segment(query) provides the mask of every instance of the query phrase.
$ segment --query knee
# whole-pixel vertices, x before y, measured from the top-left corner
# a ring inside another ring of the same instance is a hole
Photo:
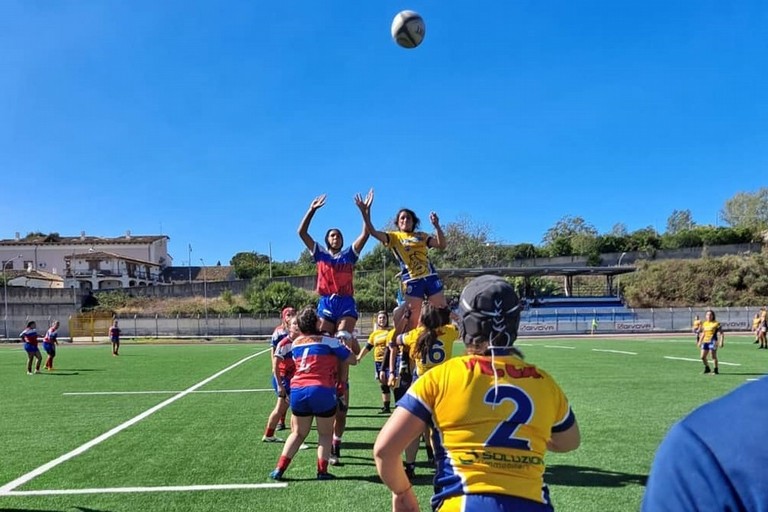
[[[385,384],[381,384],[380,387],[382,393],[385,394],[389,395],[390,390],[389,386]]]

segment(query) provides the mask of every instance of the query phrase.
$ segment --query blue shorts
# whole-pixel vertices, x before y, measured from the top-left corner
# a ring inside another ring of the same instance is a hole
[[[431,275],[423,278],[414,279],[404,282],[405,288],[405,294],[411,297],[415,297],[423,299],[430,297],[439,293],[443,290],[443,284],[438,275]]]
[[[24,342],[24,350],[29,353],[33,354],[35,353],[39,353],[39,348],[35,345],[33,345],[27,342]]]
[[[286,391],[287,395],[290,395],[291,390],[290,387],[290,378],[286,377],[287,376],[283,376],[281,377],[283,385]],[[272,386],[276,396],[278,395],[278,388],[276,379],[274,375],[272,377]]]
[[[55,356],[56,350],[55,345],[54,343],[44,342],[43,344],[43,348],[46,352],[48,355]]]
[[[551,503],[542,503],[514,496],[488,493],[490,494],[472,494],[448,498],[442,501],[432,502],[433,510],[438,511],[486,512],[507,512],[513,510],[517,512],[555,512]],[[545,485],[542,493],[548,501],[548,491]]]
[[[330,417],[336,415],[337,405],[337,396],[335,388],[327,388],[319,386],[309,386],[294,389],[290,397],[290,404],[292,413],[296,416],[307,416]]]
[[[383,367],[383,361],[377,361],[373,364],[375,364],[375,373],[374,377],[378,382],[380,372],[385,371],[385,373],[387,369]]]
[[[716,352],[717,350],[717,342],[709,342],[705,343],[701,343],[701,349],[707,351]]]
[[[334,323],[338,322],[341,318],[346,317],[358,318],[358,313],[356,309],[356,304],[354,298],[350,296],[340,296],[335,294],[330,296],[321,296],[317,308],[317,315],[321,318]]]

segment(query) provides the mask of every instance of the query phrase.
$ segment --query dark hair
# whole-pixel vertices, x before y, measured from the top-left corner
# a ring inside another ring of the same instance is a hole
[[[406,208],[401,208],[397,213],[394,219],[394,223],[395,227],[399,228],[398,220],[401,214],[402,213],[406,213],[412,217],[413,221],[413,232],[417,231],[420,225],[420,219],[418,218],[413,210]]]
[[[425,303],[422,308],[420,316],[420,324],[424,327],[424,331],[420,333],[414,347],[414,355],[419,359],[424,360],[427,354],[438,340],[438,329],[446,324],[450,321],[448,308],[439,308],[429,303]]]
[[[715,312],[711,309],[708,309],[705,313],[706,316],[706,313],[711,313],[711,319],[712,321],[716,320],[716,316]]]
[[[378,316],[380,315],[384,315],[386,318],[385,326],[386,324],[388,327],[389,320],[389,316],[388,312],[384,310],[379,310],[376,316],[377,318],[377,324],[378,322]]]
[[[326,231],[325,238],[324,238],[327,250],[328,249],[330,249],[329,237],[331,233],[335,231],[338,232],[339,236],[341,239],[341,245],[343,248],[343,236],[341,232],[338,228],[331,228]]]
[[[36,324],[36,322],[34,321],[29,321],[27,324],[27,328],[31,328],[32,326]]]
[[[318,317],[314,307],[305,307],[300,311],[296,317],[299,330],[302,334],[309,335],[315,335],[320,334],[318,326]]]

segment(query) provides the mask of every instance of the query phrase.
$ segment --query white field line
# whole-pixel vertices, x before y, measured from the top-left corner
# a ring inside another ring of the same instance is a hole
[[[185,396],[251,359],[271,351],[271,347],[255,354],[250,355],[170,398],[127,421],[71,451],[0,487],[0,496],[5,494],[39,476],[51,469],[71,459],[117,434]]]
[[[174,394],[183,392],[181,391],[104,391],[102,392],[66,392],[61,394],[65,396],[77,396],[100,395],[131,395],[154,394]],[[262,392],[273,392],[273,388],[265,388],[261,389],[242,389],[220,390],[200,390],[189,392],[192,393],[239,393]]]
[[[256,489],[271,488],[283,488],[287,487],[288,483],[264,483],[260,484],[233,484],[211,485],[171,486],[149,487],[98,488],[88,489],[35,490],[29,491],[13,491],[2,494],[6,496],[76,495],[89,494],[128,493],[167,492],[180,492],[199,491],[222,490]]]
[[[574,349],[577,347],[565,346],[548,345],[544,345],[545,348],[565,349]]]
[[[620,354],[633,355],[637,355],[637,353],[633,352],[617,350],[603,349],[592,349],[592,351],[599,352],[604,352]]]
[[[697,362],[701,362],[701,358],[690,358],[680,357],[668,356],[664,356],[665,359],[677,360]],[[734,366],[740,366],[742,365],[738,363],[734,363],[719,361],[720,366],[721,365]]]

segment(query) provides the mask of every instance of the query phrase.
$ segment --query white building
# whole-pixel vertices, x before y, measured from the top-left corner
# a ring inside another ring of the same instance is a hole
[[[85,289],[100,289],[160,284],[160,272],[172,263],[167,248],[169,237],[165,235],[132,235],[129,230],[124,236],[112,238],[88,236],[83,231],[79,237],[67,237],[52,233],[47,235],[39,233],[28,235],[22,239],[17,232],[15,238],[0,240],[0,263],[5,270],[29,270],[40,271],[63,277],[64,287],[76,286]]]

